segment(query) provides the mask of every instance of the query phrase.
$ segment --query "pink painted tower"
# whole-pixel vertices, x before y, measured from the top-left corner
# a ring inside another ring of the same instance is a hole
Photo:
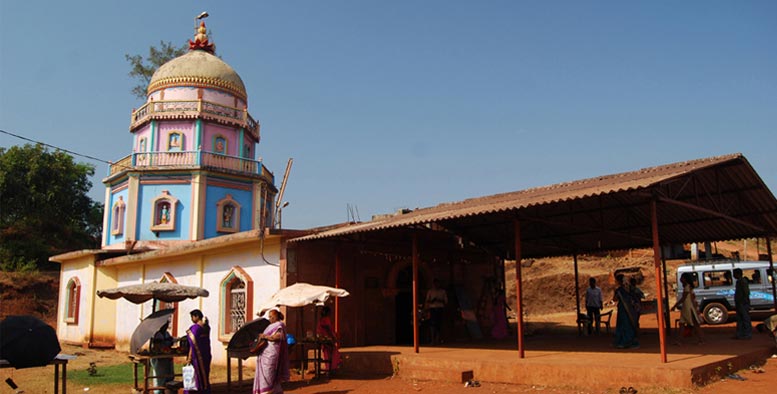
[[[130,131],[133,136],[132,153],[111,165],[109,176],[103,180],[106,190],[103,247],[109,249],[166,247],[172,244],[205,239],[227,234],[261,228],[272,219],[272,203],[277,193],[273,176],[256,157],[256,147],[260,140],[260,124],[248,113],[246,89],[240,76],[226,63],[214,55],[214,45],[209,41],[205,24],[201,21],[193,40],[189,40],[189,52],[162,65],[154,74],[147,89],[147,102],[131,114]]]

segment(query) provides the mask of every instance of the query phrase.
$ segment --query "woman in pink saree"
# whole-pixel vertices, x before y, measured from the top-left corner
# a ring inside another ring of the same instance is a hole
[[[268,318],[270,324],[258,338],[267,340],[267,344],[258,356],[256,364],[256,371],[252,394],[279,393],[283,393],[281,383],[288,381],[290,376],[289,371],[287,346],[287,342],[285,330],[286,328],[283,322],[283,315],[278,308],[273,308],[268,313]]]
[[[185,394],[193,393],[200,394],[209,394],[211,390],[209,379],[211,361],[210,330],[210,326],[200,310],[194,309],[190,313],[193,324],[186,332],[189,345],[189,353],[187,357],[187,363],[191,363],[195,370],[195,379],[197,387],[197,391],[184,391]]]

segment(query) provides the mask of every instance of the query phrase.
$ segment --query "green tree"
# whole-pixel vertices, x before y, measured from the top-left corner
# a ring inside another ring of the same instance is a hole
[[[29,145],[0,148],[0,270],[11,270],[50,269],[56,266],[47,260],[52,255],[74,250],[99,247],[102,229],[103,204],[93,201],[87,194],[93,185],[89,179],[94,173],[94,166],[75,162],[72,156],[60,151],[51,152],[41,145]]]
[[[187,52],[187,46],[176,47],[170,42],[160,41],[159,47],[151,46],[148,55],[145,59],[140,55],[133,55],[125,54],[125,58],[131,64],[131,71],[127,74],[131,77],[139,81],[138,85],[134,86],[131,91],[133,95],[141,99],[145,98],[148,85],[154,72],[163,64]]]

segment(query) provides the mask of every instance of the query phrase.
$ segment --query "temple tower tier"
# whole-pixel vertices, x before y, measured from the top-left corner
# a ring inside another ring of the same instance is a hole
[[[165,247],[175,243],[205,239],[231,233],[263,228],[271,223],[273,202],[277,193],[273,175],[256,156],[256,147],[260,140],[260,125],[248,112],[246,89],[240,76],[226,63],[214,55],[214,46],[207,36],[207,29],[202,21],[193,40],[189,41],[189,52],[160,66],[149,81],[146,104],[132,111],[129,130],[133,137],[132,153],[111,165],[108,176],[103,180],[106,188],[103,247],[109,249]]]

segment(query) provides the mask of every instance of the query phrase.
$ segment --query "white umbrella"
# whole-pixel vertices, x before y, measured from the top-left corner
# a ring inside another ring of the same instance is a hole
[[[322,305],[331,297],[345,297],[350,294],[344,289],[336,288],[305,283],[296,283],[277,292],[269,299],[261,304],[257,315],[261,316],[263,312],[277,306],[282,306],[299,307],[313,304],[318,305]]]
[[[116,300],[114,299],[124,298],[129,301],[136,304],[141,304],[152,299],[167,302],[177,302],[182,301],[188,298],[205,297],[209,295],[208,291],[202,288],[171,283],[163,282],[150,282],[141,284],[130,285],[112,289],[97,290],[97,296]]]

